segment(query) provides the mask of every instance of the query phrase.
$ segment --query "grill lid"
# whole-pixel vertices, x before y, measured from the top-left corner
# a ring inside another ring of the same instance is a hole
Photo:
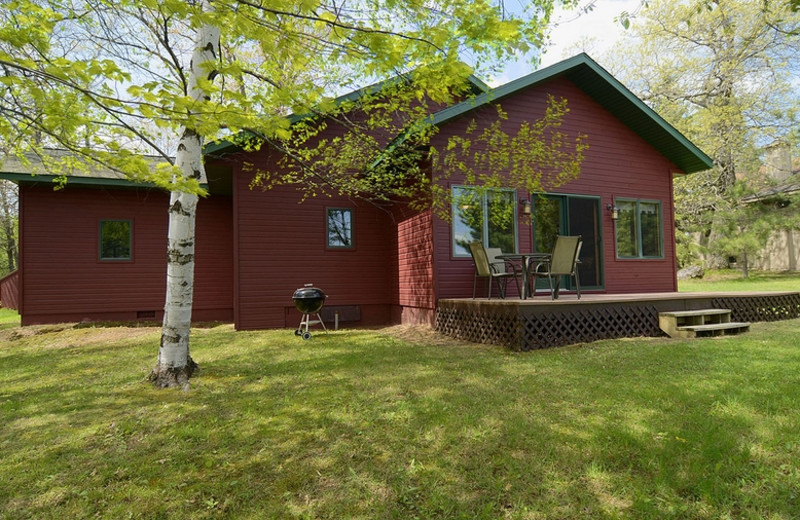
[[[293,301],[296,308],[301,312],[307,314],[319,312],[323,305],[326,297],[325,293],[320,289],[312,286],[314,284],[306,284],[306,286],[295,291],[293,295]]]
[[[309,284],[308,283],[305,287],[295,290],[293,294],[293,299],[315,299],[319,298],[324,299],[328,296],[320,289]]]

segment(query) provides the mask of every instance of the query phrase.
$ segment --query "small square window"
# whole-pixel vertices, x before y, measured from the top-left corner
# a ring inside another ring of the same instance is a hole
[[[347,208],[327,208],[326,224],[327,246],[330,248],[353,249],[353,209]]]
[[[132,221],[128,220],[102,220],[100,223],[99,256],[99,260],[132,260]]]

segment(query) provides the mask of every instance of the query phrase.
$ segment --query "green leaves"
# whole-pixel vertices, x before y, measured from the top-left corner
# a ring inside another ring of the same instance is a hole
[[[402,72],[409,74],[415,87],[398,98],[396,105],[370,109],[367,126],[394,137],[425,116],[418,109],[426,103],[451,103],[472,70],[462,59],[467,56],[476,63],[494,64],[539,44],[555,0],[535,0],[514,13],[489,0],[445,0],[434,7],[422,1],[368,0],[345,7],[313,0],[303,0],[294,4],[274,1],[218,0],[212,10],[203,11],[198,3],[181,0],[99,0],[90,3],[53,0],[18,0],[5,3],[0,18],[0,65],[4,65],[0,109],[11,117],[0,126],[0,139],[22,151],[38,138],[41,145],[72,149],[123,150],[167,156],[174,155],[175,138],[186,127],[210,141],[244,130],[262,138],[290,143],[301,129],[289,126],[289,114],[329,114],[345,123],[344,108],[330,101],[344,92]],[[359,171],[378,160],[387,169],[384,173],[335,182],[336,191],[393,189],[388,172],[403,169],[405,181],[419,175],[406,159],[380,157],[379,148],[362,130],[327,143],[351,163],[337,165],[343,171]],[[207,73],[192,84],[202,91],[202,100],[189,97],[190,61],[197,31],[205,25],[221,30],[219,55],[205,65]],[[141,172],[130,156],[131,166],[115,165],[138,179]],[[417,128],[422,143],[432,130]],[[153,173],[152,180],[163,185],[165,176]]]
[[[630,14],[626,11],[624,11],[614,20],[617,22],[626,30],[630,28],[631,20]]]
[[[0,41],[3,47],[15,49],[23,49],[29,46],[37,48],[40,52],[45,53],[49,50],[50,36],[56,23],[61,17],[54,11],[43,5],[33,2],[21,2],[13,1],[5,3],[3,10],[7,12],[2,18],[2,24],[0,28]]]
[[[489,121],[484,114],[479,125],[476,119],[469,124],[464,135],[451,136],[442,150],[432,150],[432,164],[443,169],[445,178],[452,177],[464,178],[465,184],[492,188],[505,187],[531,193],[543,193],[578,177],[584,153],[588,146],[583,135],[569,136],[559,131],[563,118],[568,113],[567,100],[550,97],[543,117],[532,121],[524,121],[517,127],[513,127],[507,122],[508,116],[500,106],[496,106],[497,116]],[[435,206],[442,217],[447,217],[450,204],[446,202]]]
[[[755,235],[756,219],[739,229],[729,221],[723,221],[721,215],[742,212],[741,217],[753,217],[753,207],[741,207],[735,179],[755,175],[761,164],[761,146],[786,136],[787,129],[797,127],[795,108],[798,103],[797,89],[792,86],[797,73],[797,53],[800,48],[797,31],[800,18],[787,8],[787,2],[728,2],[651,0],[631,26],[632,40],[617,64],[626,69],[627,83],[661,115],[714,159],[715,169],[675,180],[675,201],[679,240],[694,232],[715,237],[719,235],[742,241]],[[732,246],[733,242],[721,237],[719,247],[732,250],[745,246]]]

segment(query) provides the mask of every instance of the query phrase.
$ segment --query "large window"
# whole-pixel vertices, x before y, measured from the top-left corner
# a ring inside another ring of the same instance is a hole
[[[109,261],[132,260],[132,222],[129,220],[101,220],[99,226],[99,259]]]
[[[351,249],[354,247],[353,240],[353,209],[349,208],[327,208],[326,215],[326,225],[327,245],[330,248],[343,249]]]
[[[616,199],[615,203],[618,209],[619,216],[616,225],[616,234],[617,254],[618,258],[663,258],[662,221],[661,203],[656,201]]]
[[[516,252],[517,229],[516,200],[515,191],[506,189],[479,189],[474,187],[454,186],[452,190],[452,220],[453,252],[454,256],[469,256],[469,243],[479,241],[489,248],[499,248],[506,253]]]

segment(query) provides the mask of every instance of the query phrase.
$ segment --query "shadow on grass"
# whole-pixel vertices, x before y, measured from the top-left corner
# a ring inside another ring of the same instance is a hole
[[[800,487],[794,404],[800,395],[800,359],[791,339],[792,324],[755,327],[752,338],[699,341],[649,340],[613,341],[521,354],[493,348],[415,346],[371,331],[338,332],[302,341],[290,331],[238,332],[220,327],[200,331],[192,337],[192,354],[202,367],[189,393],[153,390],[143,380],[158,348],[144,337],[114,345],[66,346],[62,348],[6,347],[0,354],[13,362],[0,376],[4,428],[0,434],[0,472],[12,478],[0,484],[0,499],[10,505],[9,517],[119,517],[398,518],[651,518],[792,517]]]

